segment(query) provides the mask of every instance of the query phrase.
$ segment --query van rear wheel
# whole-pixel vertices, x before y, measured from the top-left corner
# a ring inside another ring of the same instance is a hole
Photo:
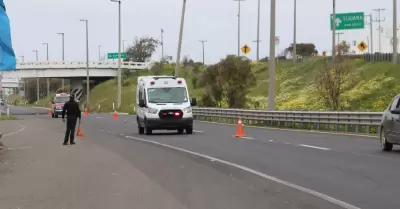
[[[177,129],[178,133],[179,134],[183,134],[184,133],[184,129],[183,128],[179,128]]]
[[[193,127],[189,127],[191,128],[186,128],[186,133],[189,134],[193,134]]]

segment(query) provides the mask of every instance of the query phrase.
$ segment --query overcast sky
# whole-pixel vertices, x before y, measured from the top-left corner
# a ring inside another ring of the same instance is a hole
[[[108,0],[5,0],[7,11],[11,21],[13,44],[17,56],[24,56],[26,61],[35,59],[34,49],[39,50],[39,60],[46,60],[46,48],[42,43],[49,42],[49,54],[50,60],[61,60],[61,36],[55,33],[65,32],[65,60],[85,60],[85,24],[78,19],[89,19],[89,34],[90,60],[97,60],[99,51],[97,46],[102,45],[101,54],[117,51],[118,8],[116,3],[112,3]],[[189,55],[192,59],[200,61],[202,57],[201,44],[197,41],[202,39],[209,40],[206,44],[206,63],[214,63],[227,55],[237,53],[237,24],[238,2],[231,0],[187,0],[187,5],[182,52],[182,56]],[[159,39],[161,27],[164,31],[165,54],[176,57],[182,0],[124,0],[122,12],[122,38],[131,43],[135,36],[152,36]],[[319,51],[327,50],[329,53],[331,46],[331,34],[329,26],[329,16],[332,11],[332,0],[298,0],[298,23],[297,38],[298,42],[313,42]],[[381,17],[387,19],[382,24],[383,29],[382,38],[382,51],[390,52],[390,40],[386,37],[391,36],[392,14],[392,0],[337,0],[337,13],[354,12],[363,12],[377,16],[373,9],[380,8],[386,8]],[[254,60],[256,56],[256,44],[252,42],[256,39],[257,21],[257,0],[246,0],[242,2],[241,27],[241,45],[247,44],[253,49],[247,56]],[[281,37],[279,47],[281,51],[293,41],[293,0],[277,0],[277,12],[276,35]],[[261,33],[260,58],[269,55],[270,0],[261,0]],[[340,39],[350,41],[367,41],[369,34],[369,26],[364,30],[345,31]],[[374,50],[378,51],[378,39],[377,22],[374,26]],[[161,58],[161,47],[152,58],[157,59]]]

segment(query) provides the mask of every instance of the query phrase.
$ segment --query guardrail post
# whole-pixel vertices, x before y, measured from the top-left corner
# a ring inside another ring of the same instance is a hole
[[[370,134],[370,126],[366,126],[365,129],[365,133]]]
[[[7,108],[7,115],[9,118],[10,115],[9,108]]]

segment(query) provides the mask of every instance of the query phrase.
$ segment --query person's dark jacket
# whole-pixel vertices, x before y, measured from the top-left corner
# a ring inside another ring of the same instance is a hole
[[[72,100],[71,100],[67,102],[66,102],[63,108],[62,114],[62,118],[66,117],[65,116],[65,112],[67,114],[67,118],[77,118],[81,119],[81,109],[80,111],[79,105],[76,101]]]

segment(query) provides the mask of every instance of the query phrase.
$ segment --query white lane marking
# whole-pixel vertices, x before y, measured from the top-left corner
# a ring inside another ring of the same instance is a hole
[[[200,130],[193,130],[193,132],[202,133],[204,133],[204,131]]]
[[[18,130],[10,133],[4,134],[3,137],[5,137],[13,135],[18,133],[24,130],[25,130],[26,127],[22,125],[20,125],[21,129]]]
[[[135,140],[153,144],[164,147],[179,151],[200,157],[201,157],[214,162],[217,162],[237,168],[253,174],[272,181],[279,183],[284,185],[298,190],[309,194],[347,209],[361,209],[357,207],[350,204],[334,198],[329,196],[307,188],[291,183],[263,173],[244,166],[240,165],[227,161],[213,157],[188,150],[157,142],[130,136],[126,136],[126,138],[134,139]]]
[[[11,148],[7,148],[7,150],[15,150],[28,149],[32,149],[32,147],[27,146],[25,147]]]
[[[236,137],[234,134],[232,137],[239,140],[242,139],[257,140],[255,138],[243,136],[244,137]]]
[[[314,146],[302,144],[299,144],[299,146],[310,148],[324,150],[331,150],[333,149],[327,148]]]
[[[96,117],[96,119],[103,119],[105,117],[98,117],[100,116]]]
[[[292,143],[286,142],[283,144],[290,145]]]
[[[101,132],[102,130],[102,132],[106,130],[100,129]]]
[[[274,142],[274,140],[269,140],[269,142]]]

